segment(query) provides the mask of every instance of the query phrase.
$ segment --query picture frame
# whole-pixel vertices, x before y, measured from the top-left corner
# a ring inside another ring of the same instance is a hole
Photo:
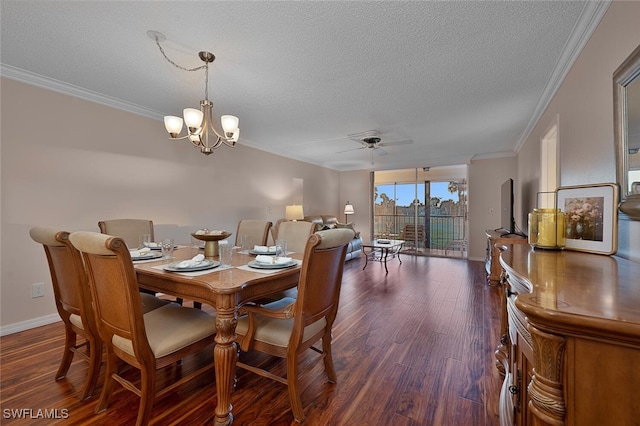
[[[561,187],[556,190],[557,206],[565,215],[565,238],[566,242],[565,249],[610,255],[617,253],[617,236],[619,189],[615,183],[602,183],[604,184],[585,185]]]

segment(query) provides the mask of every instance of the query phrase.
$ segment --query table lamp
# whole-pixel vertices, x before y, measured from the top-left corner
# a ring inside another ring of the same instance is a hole
[[[303,206],[301,205],[287,205],[286,207],[285,214],[285,218],[290,221],[304,220]]]

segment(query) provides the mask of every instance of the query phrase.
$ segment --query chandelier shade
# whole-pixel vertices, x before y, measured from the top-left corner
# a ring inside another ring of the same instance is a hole
[[[232,115],[221,115],[222,132],[218,132],[214,126],[213,113],[213,104],[208,98],[208,78],[209,64],[215,60],[215,55],[205,51],[199,52],[199,57],[205,65],[190,69],[178,65],[167,57],[160,43],[167,39],[164,35],[156,31],[149,30],[147,33],[150,38],[154,39],[165,59],[174,66],[185,71],[196,71],[204,69],[205,73],[205,99],[200,101],[200,109],[188,108],[183,109],[183,118],[175,116],[164,116],[165,128],[172,140],[188,139],[194,146],[200,147],[202,153],[208,155],[223,144],[233,147],[239,138],[239,118]],[[186,136],[181,136],[184,123],[187,131]]]

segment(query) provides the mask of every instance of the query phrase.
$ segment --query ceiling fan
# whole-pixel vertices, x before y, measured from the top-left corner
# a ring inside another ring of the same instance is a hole
[[[412,144],[413,140],[407,140],[388,142],[382,142],[379,131],[375,130],[369,130],[367,131],[348,135],[348,138],[362,145],[357,148],[353,148],[336,152],[339,153],[364,149],[370,149],[378,155],[383,156],[388,154],[382,147],[397,145],[403,145]]]

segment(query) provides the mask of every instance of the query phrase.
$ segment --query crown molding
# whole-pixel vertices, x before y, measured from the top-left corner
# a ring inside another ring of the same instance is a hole
[[[41,88],[49,90],[66,95],[97,103],[105,106],[114,108],[142,116],[158,120],[163,120],[163,114],[157,111],[142,107],[138,105],[126,102],[118,99],[57,80],[11,66],[0,63],[0,76]]]
[[[571,68],[577,59],[606,12],[610,5],[612,0],[596,1],[587,1],[579,19],[576,23],[557,63],[553,71],[530,120],[517,143],[515,149],[514,154],[518,153],[538,122]]]

